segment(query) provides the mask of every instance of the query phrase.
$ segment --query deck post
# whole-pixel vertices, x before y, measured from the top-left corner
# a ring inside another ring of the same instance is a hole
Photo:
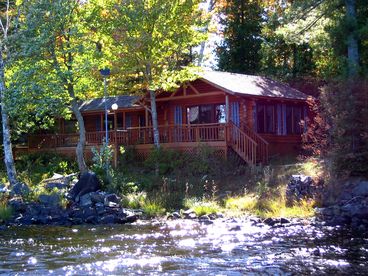
[[[226,123],[229,123],[230,115],[229,99],[229,97],[227,94],[225,97],[225,107],[226,119]]]

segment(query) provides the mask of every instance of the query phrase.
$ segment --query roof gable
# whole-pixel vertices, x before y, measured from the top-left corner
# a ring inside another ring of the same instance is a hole
[[[238,74],[225,72],[213,71],[206,71],[201,74],[202,79],[227,92],[231,94],[237,94],[258,96],[269,97],[284,98],[304,100],[307,99],[307,95],[287,85],[277,81],[271,79],[266,77],[250,75]]]
[[[113,104],[117,104],[118,105],[118,109],[124,108],[128,108],[137,107],[136,102],[141,98],[137,96],[130,96],[124,95],[122,96],[116,96],[106,97],[106,104],[108,109],[110,109]],[[96,99],[88,100],[83,102],[80,107],[80,112],[99,111],[104,110],[104,102],[103,98],[98,98]]]

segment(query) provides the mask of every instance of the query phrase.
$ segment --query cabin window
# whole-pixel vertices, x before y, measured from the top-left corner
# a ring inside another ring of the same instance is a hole
[[[287,105],[286,108],[286,128],[287,134],[299,134],[303,133],[303,128],[301,124],[302,120],[304,120],[304,114],[303,109],[301,106],[293,105]]]
[[[125,119],[125,127],[128,128],[132,127],[132,119],[131,115],[126,114]]]
[[[257,132],[260,133],[275,133],[275,105],[269,104],[257,104],[257,109],[256,113],[257,119]]]
[[[122,113],[118,113],[116,114],[117,118],[117,127],[118,129],[122,129],[123,127],[123,115]]]
[[[114,115],[108,115],[107,120],[107,126],[108,130],[110,130],[114,129]],[[105,131],[105,114],[103,117],[103,128]]]
[[[139,127],[145,127],[146,126],[145,117],[144,115],[139,115]]]
[[[225,105],[223,104],[214,104],[210,105],[203,105],[188,107],[187,110],[187,118],[189,123],[192,124],[196,124],[217,123],[225,123],[226,118],[225,113]]]
[[[301,122],[305,119],[306,113],[301,105],[289,104],[279,104],[275,105],[271,104],[257,103],[254,114],[255,114],[255,120],[256,128],[258,133],[265,133],[281,135],[290,135],[301,134],[304,130],[301,124]]]

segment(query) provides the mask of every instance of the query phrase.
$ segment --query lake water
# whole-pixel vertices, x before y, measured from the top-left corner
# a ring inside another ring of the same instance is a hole
[[[130,225],[62,227],[50,227],[40,226],[0,230],[0,273],[8,275],[87,275],[155,274],[180,275],[222,275],[267,274],[272,275],[283,274],[329,274],[368,275],[368,236],[327,227],[315,227],[305,224],[296,224],[287,227],[271,228],[267,226],[253,225],[252,221],[216,220],[212,225],[190,220],[176,220],[156,222],[140,222]]]

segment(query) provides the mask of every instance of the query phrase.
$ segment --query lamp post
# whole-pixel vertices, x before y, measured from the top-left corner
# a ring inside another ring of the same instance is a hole
[[[116,111],[118,108],[118,106],[115,102],[113,105],[112,103],[111,109],[113,110],[114,114],[114,140],[115,144],[114,155],[114,168],[117,168],[118,149],[117,132],[117,116]]]
[[[100,73],[104,79],[104,100],[105,118],[105,142],[107,146],[108,144],[108,139],[109,141],[108,134],[108,114],[106,98],[107,96],[107,78],[110,74],[110,68],[100,69]]]

